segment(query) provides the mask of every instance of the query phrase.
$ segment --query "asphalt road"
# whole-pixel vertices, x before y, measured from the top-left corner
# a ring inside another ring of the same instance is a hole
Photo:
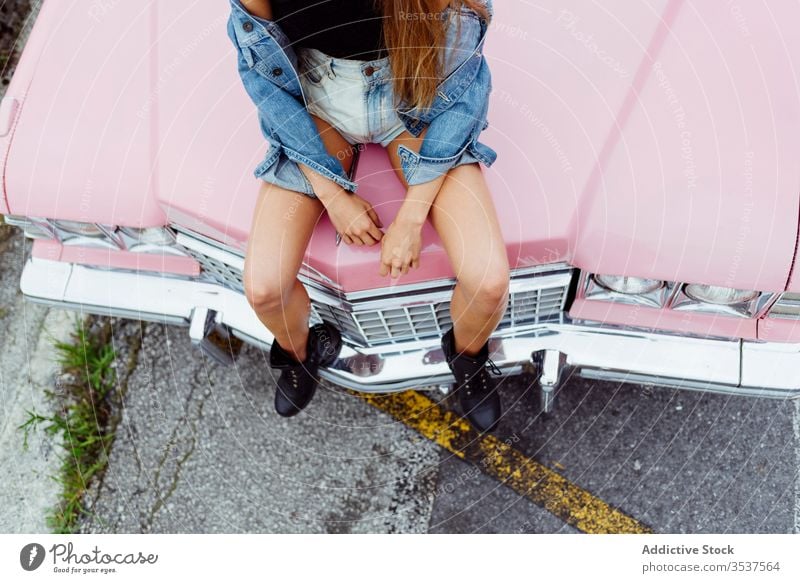
[[[143,340],[128,386],[123,424],[111,454],[110,467],[93,507],[94,517],[83,526],[87,532],[572,532],[576,529],[478,469],[423,439],[407,427],[352,396],[327,384],[303,415],[285,421],[272,412],[274,378],[261,351],[247,346],[234,367],[218,366],[193,349],[183,328],[117,321],[115,342],[122,358],[132,338]],[[499,431],[515,448],[660,533],[796,532],[798,441],[793,429],[794,404],[571,379],[559,395],[554,414],[547,419],[539,415],[531,377],[524,375],[506,380],[502,393],[508,412]]]
[[[114,340],[125,398],[123,416],[103,482],[94,484],[89,502],[93,513],[81,524],[84,532],[579,532],[547,508],[547,494],[535,504],[527,493],[465,461],[360,399],[327,384],[303,415],[286,421],[273,413],[274,377],[261,350],[246,346],[235,366],[224,368],[192,349],[186,329],[114,319]],[[561,475],[574,485],[660,533],[730,532],[769,533],[800,532],[800,404],[714,395],[570,378],[559,395],[553,416],[539,416],[537,394],[529,375],[504,380],[502,392],[507,411],[499,432],[518,452]],[[65,313],[23,303],[18,292],[18,275],[27,250],[18,232],[1,247],[0,320],[4,325],[0,433],[4,473],[0,473],[0,532],[42,532],[44,511],[56,492],[46,476],[57,467],[53,445],[39,439],[23,453],[20,434],[12,429],[28,405],[44,406],[40,392],[56,379],[46,333],[48,326],[61,335],[68,329]],[[4,1],[0,45],[7,51],[27,13],[28,1]]]

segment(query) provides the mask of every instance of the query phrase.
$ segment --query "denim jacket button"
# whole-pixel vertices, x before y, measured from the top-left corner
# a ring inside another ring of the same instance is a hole
[[[247,21],[243,23],[242,27],[245,32],[251,32],[253,29],[253,23],[249,21]]]
[[[272,70],[272,75],[278,77],[282,75],[283,73],[283,69],[279,67],[277,67]]]

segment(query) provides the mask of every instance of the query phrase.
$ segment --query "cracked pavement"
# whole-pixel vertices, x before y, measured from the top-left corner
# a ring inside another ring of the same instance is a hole
[[[403,426],[392,423],[353,397],[328,387],[322,389],[308,410],[293,420],[282,420],[272,410],[272,377],[264,356],[257,348],[244,347],[244,364],[228,368],[218,366],[193,349],[182,328],[115,320],[115,346],[124,361],[125,348],[141,338],[135,373],[128,380],[123,414],[103,484],[93,493],[92,516],[83,526],[83,532],[419,532],[426,532],[438,462],[438,449]]]
[[[87,532],[578,532],[546,511],[361,401],[325,383],[308,409],[295,418],[283,419],[272,411],[275,377],[262,350],[246,345],[234,367],[220,366],[192,347],[185,328],[114,319],[114,341],[121,367],[136,363],[127,381],[122,417],[103,484],[93,490],[92,514],[81,526]],[[793,532],[797,464],[792,402],[752,399],[571,379],[558,398],[553,417],[538,416],[536,395],[526,374],[504,382],[503,398],[509,409],[500,431],[515,438],[515,447],[661,532]]]

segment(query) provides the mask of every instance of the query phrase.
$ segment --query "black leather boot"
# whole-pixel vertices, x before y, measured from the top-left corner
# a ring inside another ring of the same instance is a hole
[[[299,362],[289,355],[274,338],[270,352],[270,367],[283,370],[277,383],[275,398],[275,411],[284,418],[294,416],[308,405],[315,393],[319,382],[318,367],[331,365],[337,358],[342,346],[341,336],[336,327],[326,321],[309,328],[306,360]]]
[[[482,432],[489,432],[495,429],[502,414],[502,409],[500,399],[495,380],[489,372],[499,376],[503,374],[495,363],[488,357],[488,339],[477,355],[471,356],[461,353],[456,354],[453,329],[452,325],[442,336],[441,344],[448,364],[456,380],[454,393],[458,396],[463,416],[468,420],[475,429]],[[489,362],[489,369],[484,365]]]

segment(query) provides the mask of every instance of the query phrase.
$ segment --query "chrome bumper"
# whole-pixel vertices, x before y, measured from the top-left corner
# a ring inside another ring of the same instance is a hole
[[[656,333],[570,320],[566,313],[558,321],[541,323],[523,330],[498,331],[490,340],[490,357],[505,372],[512,375],[529,367],[540,376],[545,411],[550,409],[553,394],[569,369],[587,378],[744,395],[778,398],[800,398],[800,344],[757,342],[723,338],[702,338],[666,333]],[[243,340],[268,350],[273,337],[257,318],[242,294],[209,281],[94,268],[30,257],[21,277],[21,290],[27,299],[69,309],[190,326],[191,339],[202,348],[209,329],[219,325]],[[370,392],[389,392],[410,388],[447,387],[453,380],[437,339],[421,343],[380,346],[366,349],[345,345],[336,364],[319,372],[323,378],[348,388]]]

